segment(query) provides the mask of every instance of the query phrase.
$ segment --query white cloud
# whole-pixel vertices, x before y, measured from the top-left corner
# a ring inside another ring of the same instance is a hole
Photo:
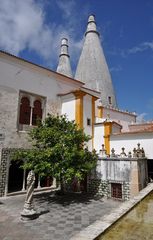
[[[127,54],[134,54],[138,52],[142,52],[146,50],[150,50],[148,49],[153,50],[153,41],[149,42],[145,42],[140,44],[139,45],[132,48],[127,51]]]
[[[153,50],[153,41],[151,42],[144,42],[143,45],[147,48],[151,48],[149,49]]]
[[[118,66],[110,68],[110,72],[118,72],[122,71],[122,68],[119,64]]]
[[[40,53],[43,57],[48,58],[49,54],[45,49],[45,45],[51,44],[52,38],[52,33],[50,29],[44,24],[44,15],[42,10],[39,5],[32,0],[28,0],[24,1],[16,0],[12,1],[10,0],[6,0],[1,2],[0,7],[0,47],[14,54],[19,54],[19,52],[27,48],[37,51],[39,50]]]
[[[136,122],[139,123],[143,123],[145,120],[146,115],[147,117],[147,113],[142,113],[138,115],[136,119]]]
[[[109,50],[109,54],[114,55],[119,55],[124,58],[128,57],[130,55],[143,52],[147,50],[149,50],[153,51],[153,41],[147,42],[148,41],[144,42],[133,47],[129,49],[111,48],[113,49]]]
[[[118,55],[124,58],[128,57],[127,56],[127,50],[114,47],[112,49],[108,51],[109,54],[114,56]]]
[[[56,2],[58,6],[62,11],[63,16],[66,18],[71,16],[72,12],[75,8],[75,1],[73,0],[62,0],[64,1],[59,0]]]
[[[45,60],[48,65],[52,64],[49,62],[52,62],[54,66],[56,61],[57,64],[61,37],[68,37],[72,46],[73,44],[73,57],[75,58],[79,52],[81,47],[81,41],[76,41],[74,31],[72,25],[72,15],[70,16],[74,7],[75,9],[75,1],[69,1],[64,5],[63,1],[57,1],[59,9],[63,11],[63,17],[68,20],[63,22],[61,25],[57,25],[56,22],[50,23],[46,23],[45,6],[45,1],[37,0],[28,0],[24,1],[18,0],[4,0],[6,1],[1,1],[0,8],[0,48],[9,52],[13,54],[18,55],[24,50],[28,49],[34,51],[39,55]],[[52,2],[48,2],[50,6],[55,3]]]

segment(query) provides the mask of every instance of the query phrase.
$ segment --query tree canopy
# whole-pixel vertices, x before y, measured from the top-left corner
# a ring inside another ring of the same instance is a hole
[[[26,169],[32,169],[41,176],[52,176],[58,179],[64,178],[65,181],[70,181],[73,177],[77,177],[78,180],[81,180],[85,174],[95,167],[97,160],[97,155],[94,151],[90,152],[86,146],[86,143],[92,138],[84,133],[83,129],[79,129],[77,125],[72,121],[68,121],[65,115],[59,116],[48,115],[44,121],[34,128],[29,132],[29,136],[32,143],[32,148],[27,150],[23,149],[16,152],[13,158],[19,160],[24,159],[22,167]]]

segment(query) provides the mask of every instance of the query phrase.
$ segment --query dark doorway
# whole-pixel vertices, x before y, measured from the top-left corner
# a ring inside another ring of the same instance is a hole
[[[20,190],[22,190],[23,180],[23,169],[20,168],[21,164],[22,163],[19,163],[12,161],[9,169],[9,175],[8,188],[8,192],[22,191]]]
[[[115,198],[119,198],[122,199],[122,184],[116,183],[111,183],[111,197]]]
[[[147,160],[148,164],[148,176],[149,182],[152,182],[153,180],[153,159],[149,159]]]
[[[51,186],[53,182],[53,178],[50,176],[46,176],[48,177],[41,177],[40,183],[41,187],[50,187]]]

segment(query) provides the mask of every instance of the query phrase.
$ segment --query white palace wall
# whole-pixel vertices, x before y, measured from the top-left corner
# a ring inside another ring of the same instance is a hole
[[[62,116],[64,114],[66,114],[67,118],[71,121],[74,121],[75,119],[75,96],[72,94],[68,94],[70,95],[67,95],[63,97],[62,98],[62,107],[61,112]]]
[[[115,150],[115,154],[120,154],[121,152],[121,148],[123,147],[125,148],[125,152],[128,154],[129,151],[133,152],[133,148],[137,148],[137,144],[140,143],[140,147],[143,147],[145,151],[145,154],[148,159],[153,159],[153,146],[152,148],[153,140],[153,133],[138,133],[136,134],[131,134],[115,135],[111,135],[110,138],[110,146],[111,150],[113,147]]]
[[[117,111],[110,108],[111,109],[107,108],[104,107],[103,110],[103,118],[107,118],[109,114],[109,118],[112,119],[121,125],[122,125],[122,130],[124,131],[128,131],[129,128],[128,127],[129,124],[135,123],[136,119],[136,116],[128,113],[128,112]]]
[[[104,125],[102,124],[96,124],[94,127],[94,147],[98,154],[101,149],[102,147],[102,144],[104,144]]]
[[[4,133],[5,136],[2,142],[3,147],[7,147],[11,148],[16,147],[25,147],[29,145],[24,131],[18,131],[18,117],[20,105],[20,101],[19,97],[20,91],[29,93],[30,94],[42,97],[44,100],[44,105],[43,114],[44,116],[48,113],[60,112],[61,105],[59,97],[56,95],[64,91],[67,92],[76,89],[78,85],[70,81],[68,83],[64,80],[55,78],[55,73],[44,69],[40,69],[38,66],[33,66],[29,63],[22,63],[22,60],[20,63],[15,61],[3,58],[2,59],[0,55],[0,70],[1,74],[0,79],[0,134]]]

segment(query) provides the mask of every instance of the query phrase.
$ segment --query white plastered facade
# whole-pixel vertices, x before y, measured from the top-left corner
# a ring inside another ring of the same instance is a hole
[[[0,104],[0,131],[4,133],[5,137],[1,143],[4,147],[8,147],[12,148],[29,147],[29,143],[27,140],[25,131],[19,131],[18,127],[18,123],[20,104],[20,93],[26,93],[34,97],[42,98],[43,102],[42,106],[43,108],[43,118],[49,113],[61,113],[61,102],[58,94],[75,90],[83,85],[83,83],[72,80],[61,75],[46,69],[40,67],[12,56],[5,53],[0,53],[0,70],[1,74],[0,79]],[[71,110],[71,118],[73,118],[74,106]],[[69,108],[67,108],[67,114],[70,115]]]
[[[75,121],[75,100],[76,102],[74,94],[71,94],[61,97],[61,102],[62,104],[61,109],[61,113],[62,115],[66,115],[69,120],[71,121]]]
[[[101,151],[102,145],[103,143],[104,145],[104,125],[102,124],[96,124],[94,127],[94,146],[95,150],[99,153],[100,149]]]
[[[110,108],[105,108],[104,106],[103,111],[103,118],[107,118],[109,114],[109,118],[112,119],[117,122],[117,123],[122,125],[122,131],[127,131],[129,129],[128,125],[134,123],[135,123],[136,119],[136,115],[134,114],[133,114],[126,112]]]
[[[153,159],[153,147],[152,149],[153,141],[153,133],[132,133],[134,134],[128,133],[130,134],[116,135],[111,135],[110,140],[110,145],[111,149],[114,148],[116,154],[120,154],[121,152],[121,148],[125,147],[125,152],[128,154],[129,151],[133,153],[133,148],[137,148],[137,144],[140,143],[140,147],[143,147],[145,151],[145,154],[148,159]]]

